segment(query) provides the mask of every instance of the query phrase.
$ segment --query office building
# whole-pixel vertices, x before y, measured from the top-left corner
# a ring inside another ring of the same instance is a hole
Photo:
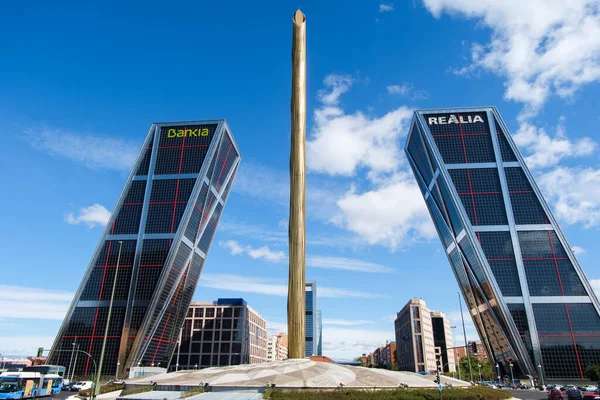
[[[77,363],[75,375],[88,376],[95,372],[91,358],[99,361],[109,309],[115,283],[114,302],[108,332],[102,374],[114,377],[118,366],[121,377],[133,366],[169,365],[176,343],[226,201],[240,160],[240,153],[225,120],[153,124],[150,129],[84,275],[49,354],[49,363],[68,366],[72,349],[77,348],[92,355]]]
[[[316,355],[322,356],[322,317],[321,310],[317,310],[317,319],[316,323],[317,331],[317,351]]]
[[[267,343],[267,361],[281,361],[287,359],[288,352],[287,345],[282,344],[282,337],[278,335],[269,335]]]
[[[514,376],[539,376],[543,379],[585,379],[585,367],[590,364],[600,364],[600,305],[571,248],[535,182],[496,107],[424,110],[415,112],[405,150],[414,174],[435,225],[474,324],[492,362],[500,364],[501,374],[510,376],[510,363],[514,365]]]
[[[478,358],[481,361],[488,361],[488,356],[486,352],[485,347],[481,341],[468,341],[467,349],[463,346],[454,348],[454,359],[457,364],[460,360],[460,359],[466,356],[468,347],[469,356]]]
[[[317,287],[316,282],[306,282],[305,287],[306,317],[305,321],[306,327],[305,336],[306,334],[306,340],[305,355],[308,357],[318,354],[318,345],[319,331],[317,325]]]
[[[453,346],[452,335],[452,331],[450,322],[446,317],[444,313],[440,311],[431,311],[431,316],[435,348],[438,349],[439,357],[435,356],[438,363],[439,369],[444,372],[452,372],[456,371],[455,357],[452,350]]]
[[[266,321],[242,299],[221,298],[214,302],[192,302],[188,310],[182,331],[180,344],[173,355],[169,370],[204,368],[214,366],[223,366],[267,362],[267,340]]]
[[[434,333],[432,323],[431,313],[422,299],[417,298],[413,298],[397,313],[397,317],[394,322],[395,330],[396,345],[398,369],[402,371],[427,372],[432,372],[437,370],[436,362],[434,340]]]

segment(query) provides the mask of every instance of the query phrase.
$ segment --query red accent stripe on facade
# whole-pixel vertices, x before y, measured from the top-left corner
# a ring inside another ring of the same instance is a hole
[[[73,335],[71,336],[62,336],[62,338],[73,338],[90,339],[88,338],[98,339],[98,338],[102,339],[104,338],[103,334],[102,336],[87,336]],[[107,336],[107,338],[120,338],[120,336],[116,335],[114,336]]]
[[[472,183],[471,179],[470,170],[467,169],[467,175],[470,189],[471,193],[471,199],[473,210],[474,215],[475,225],[479,225],[478,222],[476,207],[474,199],[473,191],[472,187]],[[466,151],[465,153],[465,159],[466,157]],[[463,140],[463,144],[464,146],[464,142]]]
[[[161,344],[162,344],[163,336],[167,326],[170,319],[171,313],[168,313],[166,322],[165,323],[162,330],[160,339],[152,359],[152,364],[154,364],[155,360],[156,357]]]
[[[184,201],[173,201],[169,202],[150,202],[149,205],[163,205],[180,204],[185,204],[188,202]]]
[[[171,222],[170,233],[173,233],[174,226],[175,220],[175,215],[177,206],[177,202],[179,185],[180,180],[179,179],[177,180],[175,196],[175,200],[173,204],[172,220]]]
[[[580,373],[581,379],[585,379],[582,368],[574,332],[570,317],[569,309],[567,304],[564,304],[569,326],[577,361]],[[555,250],[553,243],[552,238],[550,231],[547,231],[547,233],[552,252],[553,257],[556,270],[562,295],[563,296],[565,295],[561,277],[556,257]]]
[[[208,147],[210,145],[206,144],[200,144],[196,145],[189,145],[184,147],[187,148],[189,149],[192,148]],[[179,149],[183,146],[176,145],[174,146],[160,146],[157,148],[162,149],[168,149],[179,148]]]
[[[196,204],[194,206],[201,214],[203,212],[201,208]]]
[[[437,137],[448,137],[467,136],[485,136],[490,134],[488,133],[470,133],[468,134],[432,134],[432,136]]]
[[[231,141],[224,160],[219,154],[219,156],[221,159],[223,164],[220,171],[219,175],[216,181],[215,182],[215,187],[218,189],[220,185],[219,183],[223,170],[226,166],[226,159],[227,159],[229,154],[232,147],[232,144]]]
[[[99,308],[96,308],[94,323],[91,336],[94,337],[97,324],[97,320],[98,316]],[[92,338],[89,342],[88,351],[89,354],[91,355],[94,340]],[[88,357],[87,356],[86,363],[85,371],[84,375],[88,375],[88,371],[90,358]]]

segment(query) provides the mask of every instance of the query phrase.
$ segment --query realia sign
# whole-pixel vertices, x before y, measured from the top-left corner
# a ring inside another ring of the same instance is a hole
[[[428,117],[428,125],[440,125],[461,124],[484,123],[484,119],[479,114],[473,115],[465,115],[448,114],[444,116]]]

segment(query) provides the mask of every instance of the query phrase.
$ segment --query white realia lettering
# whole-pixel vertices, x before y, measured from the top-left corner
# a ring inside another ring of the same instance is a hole
[[[435,117],[428,117],[428,125],[441,125],[460,124],[483,123],[485,122],[482,116],[477,114],[474,116],[470,115],[466,116],[462,115],[448,114],[450,115]]]

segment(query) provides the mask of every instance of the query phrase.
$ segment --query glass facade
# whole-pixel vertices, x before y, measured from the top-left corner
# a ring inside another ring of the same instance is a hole
[[[493,108],[426,110],[415,112],[405,151],[465,300],[471,316],[488,353],[501,367],[503,375],[510,375],[509,363],[515,364],[516,374],[549,379],[585,379],[584,372],[588,364],[600,363],[600,305],[570,247],[546,204],[497,110]]]
[[[153,124],[108,223],[50,352],[49,363],[67,365],[70,359],[70,350],[75,346],[98,361],[103,341],[112,289],[116,277],[114,300],[102,372],[106,375],[115,375],[118,362],[121,375],[130,367],[139,365],[168,367],[182,326],[240,159],[240,153],[225,120]],[[93,364],[87,356],[75,366],[75,376],[93,375]]]
[[[318,349],[320,340],[320,330],[318,324],[317,299],[317,289],[316,282],[306,282],[305,287],[305,299],[306,305],[305,324],[306,328],[305,333],[306,338],[305,345],[305,356],[308,357],[315,355],[319,355]]]

